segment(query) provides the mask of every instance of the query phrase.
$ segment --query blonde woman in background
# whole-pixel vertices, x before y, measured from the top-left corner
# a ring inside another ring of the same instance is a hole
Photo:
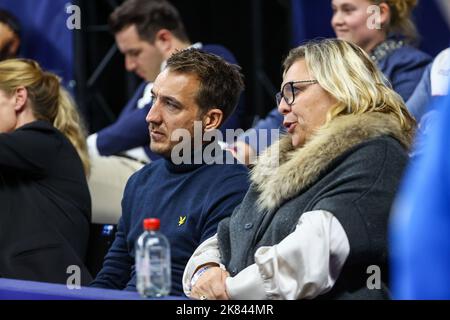
[[[341,299],[388,299],[387,281],[387,227],[390,208],[408,158],[408,152],[414,132],[415,122],[408,112],[401,97],[384,84],[384,77],[363,50],[350,42],[334,39],[309,43],[292,50],[284,62],[284,75],[281,90],[277,97],[279,111],[283,116],[288,135],[272,146],[259,158],[251,175],[252,184],[240,207],[231,216],[220,223],[216,235],[202,243],[188,262],[183,278],[185,295],[198,299],[309,299],[316,298]],[[377,266],[380,278],[376,289],[367,288],[368,276],[367,271],[370,266]]]
[[[352,42],[366,51],[391,83],[393,88],[407,102],[420,80],[425,69],[431,61],[431,57],[412,46],[418,43],[418,36],[416,28],[412,20],[412,11],[417,5],[418,0],[331,0],[333,15],[331,22],[337,38]]]
[[[0,235],[0,277],[49,282],[66,283],[68,266],[77,266],[81,268],[81,283],[86,284],[92,279],[84,265],[89,232],[89,226],[91,215],[91,202],[86,177],[90,171],[84,133],[80,124],[80,119],[69,95],[61,86],[58,78],[53,74],[43,71],[35,61],[17,59],[0,62]]]

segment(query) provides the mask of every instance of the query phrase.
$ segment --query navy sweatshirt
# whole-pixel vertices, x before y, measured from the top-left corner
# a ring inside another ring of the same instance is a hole
[[[191,164],[176,165],[164,158],[147,165],[131,177],[126,186],[122,203],[122,216],[119,222],[118,229],[115,240],[106,256],[102,269],[91,286],[103,288],[116,289],[136,290],[136,282],[134,262],[135,253],[134,248],[135,242],[143,231],[142,223],[145,218],[154,217],[161,219],[161,231],[169,240],[171,248],[172,278],[172,286],[171,295],[183,295],[182,284],[182,277],[186,264],[195,250],[201,243],[214,235],[218,224],[221,220],[231,215],[235,207],[241,203],[249,187],[248,172],[247,168],[240,164],[221,165]]]

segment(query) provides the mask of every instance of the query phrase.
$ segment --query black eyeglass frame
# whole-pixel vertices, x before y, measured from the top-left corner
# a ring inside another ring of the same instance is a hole
[[[297,81],[291,81],[284,84],[281,90],[281,91],[276,94],[276,102],[278,107],[281,102],[282,97],[283,98],[288,106],[292,106],[294,104],[295,100],[295,95],[294,88],[295,90],[294,84],[303,83],[313,84],[317,84],[319,82],[316,80],[301,80]],[[288,101],[288,100],[284,94],[285,88],[289,85],[292,95],[292,101]]]

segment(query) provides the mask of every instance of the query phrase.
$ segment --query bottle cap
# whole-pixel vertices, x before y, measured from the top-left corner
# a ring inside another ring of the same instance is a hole
[[[160,229],[160,220],[156,218],[149,218],[144,220],[143,222],[144,230],[151,231],[156,231]]]

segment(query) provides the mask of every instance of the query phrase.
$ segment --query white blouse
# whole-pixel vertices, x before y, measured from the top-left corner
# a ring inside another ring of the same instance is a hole
[[[227,292],[232,300],[241,300],[284,299],[290,300],[306,298],[311,299],[329,291],[335,283],[350,252],[350,246],[345,231],[337,219],[328,211],[319,210],[304,213],[298,221],[295,231],[276,245],[259,248],[255,254],[255,264],[250,265],[235,276],[226,279]],[[222,263],[216,235],[205,241],[199,246],[190,259],[185,269],[183,277],[183,288],[186,295],[190,297],[190,283],[196,269],[200,266],[209,262],[218,264]]]

